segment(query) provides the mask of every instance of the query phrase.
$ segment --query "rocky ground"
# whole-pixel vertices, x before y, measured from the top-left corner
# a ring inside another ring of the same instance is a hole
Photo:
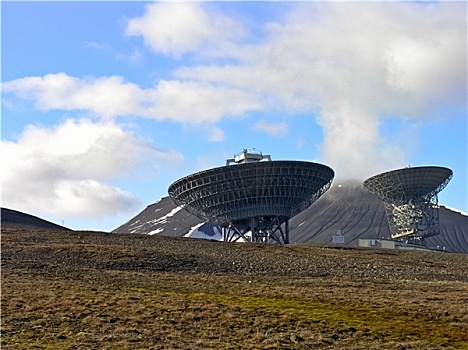
[[[24,229],[24,231],[4,231],[2,237],[2,261],[5,267],[20,268],[36,268],[47,267],[50,273],[56,273],[55,270],[82,269],[167,272],[213,274],[229,274],[243,276],[286,276],[290,278],[321,277],[367,281],[417,280],[436,281],[459,281],[468,282],[468,272],[462,266],[467,266],[468,257],[463,255],[428,252],[414,252],[391,250],[380,250],[334,246],[304,246],[298,245],[278,246],[259,244],[230,243],[193,239],[180,239],[154,236],[80,232],[65,234],[61,232],[39,231],[34,232]],[[11,239],[16,240],[15,244],[10,244]]]
[[[230,243],[156,236],[100,233],[96,232],[62,232],[16,227],[2,228],[2,348],[11,349],[39,348],[100,349],[104,348],[159,349],[192,349],[197,348],[256,349],[271,348],[406,349],[468,348],[468,255],[418,251],[403,251],[327,246],[269,246],[260,244]]]

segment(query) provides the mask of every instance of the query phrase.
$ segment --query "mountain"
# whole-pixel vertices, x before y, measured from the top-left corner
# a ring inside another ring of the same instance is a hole
[[[345,238],[345,244],[352,245],[358,245],[358,239],[389,239],[390,233],[383,203],[365,190],[360,182],[354,181],[335,181],[334,185],[317,201],[307,209],[290,219],[290,244],[296,244],[312,243],[319,244],[330,244],[338,229]],[[220,240],[221,236],[218,227],[209,223],[203,224],[203,221],[184,210],[176,206],[170,197],[164,197],[159,201],[150,205],[139,214],[111,232],[121,233],[156,234],[177,237],[194,237]],[[468,253],[468,217],[466,213],[459,212],[441,205],[439,210],[440,234],[426,239],[427,247],[461,253]]]
[[[71,231],[67,228],[42,219],[38,217],[28,214],[14,210],[5,208],[1,208],[1,228],[12,227],[19,228],[17,227],[26,228],[46,229],[59,230],[64,230]]]

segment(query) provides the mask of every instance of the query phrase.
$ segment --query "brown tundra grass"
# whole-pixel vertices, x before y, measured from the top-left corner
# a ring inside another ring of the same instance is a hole
[[[468,349],[468,257],[464,255],[415,251],[407,252],[310,246],[294,247],[269,247],[178,239],[86,232],[56,232],[6,228],[2,230],[1,349]],[[307,267],[289,272],[281,270],[285,264],[294,266],[296,257]],[[219,252],[223,254],[222,262],[210,261],[210,257]],[[238,270],[232,267],[243,263],[250,269]],[[255,265],[246,257],[255,253]]]

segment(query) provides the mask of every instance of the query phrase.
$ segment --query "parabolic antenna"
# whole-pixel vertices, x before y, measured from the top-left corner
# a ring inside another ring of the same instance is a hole
[[[439,234],[439,226],[438,203],[437,194],[444,189],[453,176],[452,170],[443,167],[429,166],[422,167],[410,167],[391,171],[376,175],[364,181],[363,185],[372,194],[384,201],[392,238],[397,238],[406,237],[405,239],[413,243],[423,243],[424,238]]]
[[[201,171],[182,178],[170,185],[168,191],[175,203],[201,219],[220,225],[223,230],[223,238],[227,241],[234,241],[242,237],[246,241],[289,243],[289,229],[288,220],[308,207],[327,191],[330,186],[334,176],[333,170],[325,165],[311,162],[299,161],[271,161],[269,156],[263,156],[261,152],[244,150],[241,154],[228,161],[226,166]],[[236,164],[229,164],[231,160]],[[266,158],[270,160],[261,161]]]

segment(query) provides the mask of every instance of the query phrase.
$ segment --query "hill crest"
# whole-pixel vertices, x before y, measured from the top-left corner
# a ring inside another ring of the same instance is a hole
[[[1,224],[2,228],[9,227],[22,227],[44,229],[63,230],[70,231],[70,229],[65,227],[40,218],[39,217],[24,213],[16,210],[5,208],[1,208]]]

